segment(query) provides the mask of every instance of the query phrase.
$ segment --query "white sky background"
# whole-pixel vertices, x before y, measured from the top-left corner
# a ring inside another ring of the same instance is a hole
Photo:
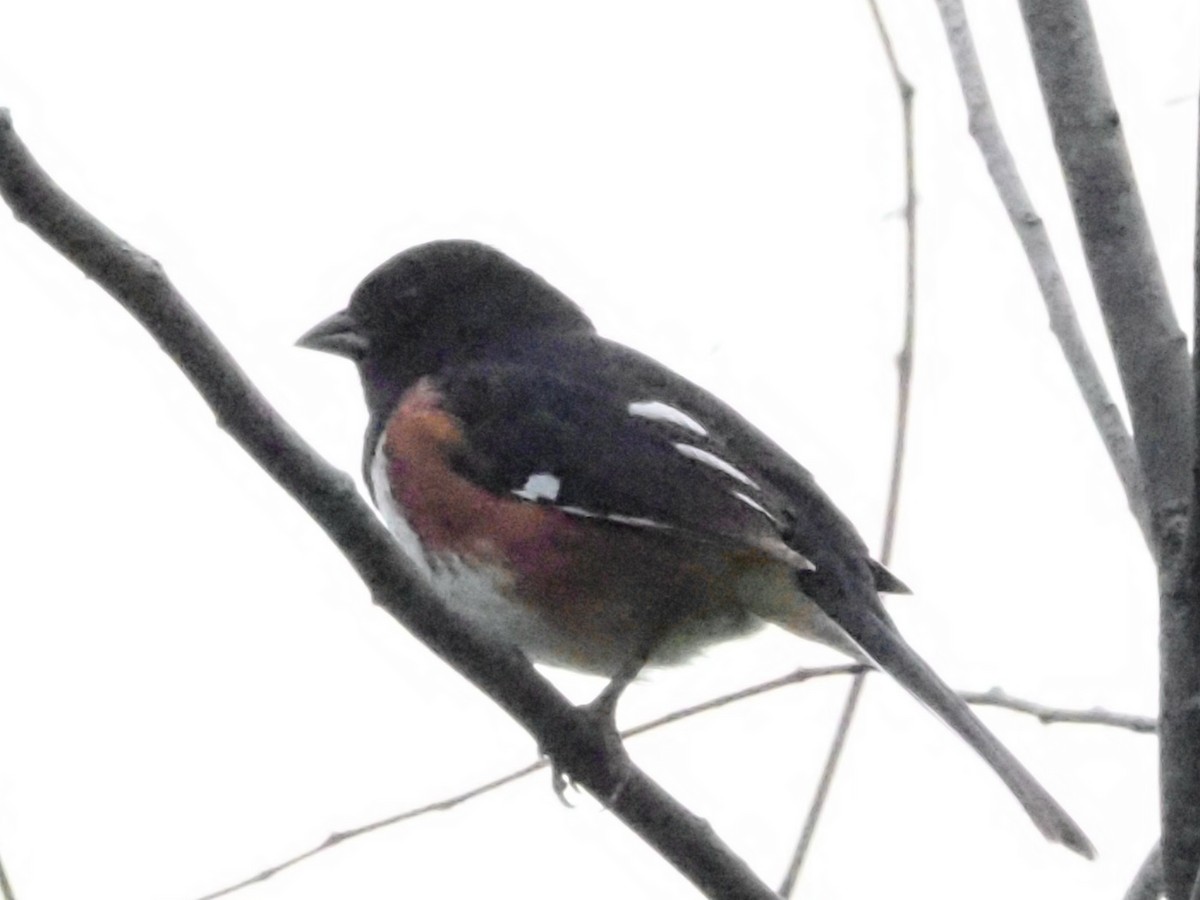
[[[184,14],[169,4],[40,2],[6,8],[0,100],[47,171],[109,226],[155,257],[282,412],[333,462],[357,474],[365,413],[351,365],[292,347],[300,332],[339,307],[370,268],[413,242],[459,235],[495,243],[580,301],[603,330],[650,353],[728,399],[798,455],[874,544],[879,534],[889,460],[902,297],[901,134],[895,93],[865,3],[645,4],[344,3],[323,12],[291,5],[214,3]],[[21,900],[189,898],[244,877],[339,830],[456,792],[531,760],[530,737],[380,612],[324,537],[220,430],[184,379],[119,307],[19,224],[0,222],[0,291],[4,311],[0,649],[0,854]],[[920,312],[912,435],[894,569],[918,591],[891,604],[907,635],[956,687],[1004,689],[1055,704],[1152,713],[1157,703],[1153,569],[1049,329],[1032,279],[975,151],[933,3],[884,6],[902,63],[917,87]],[[1092,865],[1043,842],[1001,785],[963,745],[894,685],[873,678],[801,888],[801,897],[1118,897],[1156,836],[1156,752],[1152,738],[986,711],[982,715],[1090,832],[1102,856]],[[693,888],[588,798],[564,810],[543,774],[460,808],[358,840],[242,894],[248,898],[691,897]],[[776,884],[799,830],[846,686],[830,680],[744,703],[631,742],[633,757]],[[1199,11],[1187,0],[1094,4],[1100,37],[1174,299],[1189,321]],[[1095,348],[1102,339],[1015,5],[979,2],[968,7],[1002,122],[1057,247]],[[779,633],[766,633],[634,686],[620,709],[626,724],[831,656]],[[575,699],[589,699],[600,682],[550,673]]]

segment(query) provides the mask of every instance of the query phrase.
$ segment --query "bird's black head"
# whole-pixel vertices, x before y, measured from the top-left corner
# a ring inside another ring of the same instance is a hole
[[[590,321],[572,301],[532,272],[490,246],[467,240],[446,240],[422,244],[399,253],[374,270],[354,291],[348,308],[328,318],[300,338],[298,345],[344,356],[357,363],[372,410],[391,400],[418,378],[438,372],[447,365],[505,352],[506,348],[573,333],[593,330]]]

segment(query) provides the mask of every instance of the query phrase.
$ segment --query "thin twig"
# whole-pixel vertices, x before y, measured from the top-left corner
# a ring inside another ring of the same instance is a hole
[[[216,900],[251,885],[263,882],[304,861],[354,838],[435,812],[447,811],[465,802],[509,784],[548,767],[550,761],[541,759],[522,768],[458,794],[393,815],[371,823],[331,834],[318,845],[273,865],[241,881],[200,897],[198,900]],[[654,729],[758,695],[821,677],[862,673],[864,666],[857,664],[844,664],[830,666],[798,669],[786,675],[666,714],[622,731],[621,738],[626,739],[638,736]]]
[[[620,732],[623,737],[632,737],[671,723],[678,721],[787,686],[798,684],[817,678],[835,675],[860,675],[866,668],[861,664],[854,663],[799,669],[786,675],[720,696],[661,716]]]
[[[0,897],[3,900],[15,900],[15,894],[8,879],[7,875],[3,866],[2,861],[0,861]]]
[[[780,896],[787,898],[791,896],[797,884],[801,868],[812,842],[818,822],[828,796],[865,683],[865,675],[858,675],[853,680],[844,703],[831,745],[798,842],[779,889]]]
[[[1061,723],[1103,725],[1131,731],[1137,733],[1152,734],[1157,732],[1157,720],[1152,717],[1118,713],[1098,708],[1077,710],[1053,707],[1011,696],[997,686],[985,692],[958,692],[967,703],[974,705],[998,707],[1031,715],[1044,724],[1057,724]]]
[[[215,900],[252,885],[264,882],[304,861],[333,848],[348,840],[437,811],[447,811],[467,801],[516,781],[549,766],[549,760],[541,759],[520,769],[461,793],[361,826],[331,834],[318,845],[271,866],[246,879],[202,896],[197,900]]]
[[[519,653],[483,638],[446,609],[376,516],[365,506],[349,477],[328,464],[274,410],[211,331],[168,280],[159,264],[121,239],[66,194],[35,161],[14,130],[7,110],[0,109],[0,192],[17,217],[102,287],[145,327],[215,412],[218,422],[268,474],[294,498],[335,543],[371,591],[372,599],[524,726],[561,769],[601,801],[709,897],[766,900],[777,897],[715,833],[709,824],[679,805],[608,739],[594,717],[571,706]]]
[[[897,357],[897,403],[894,434],[894,445],[887,503],[879,559],[886,566],[891,561],[898,518],[907,437],[915,345],[916,303],[916,274],[917,202],[915,180],[915,141],[913,111],[915,90],[898,65],[892,42],[875,0],[868,0],[901,101],[903,120],[905,183],[904,215],[906,236],[905,249],[905,285],[904,328],[901,349]]]
[[[1109,391],[1077,319],[1073,302],[1044,223],[1031,201],[997,119],[961,0],[936,0],[968,112],[969,130],[978,147],[999,197],[1018,236],[1041,293],[1049,319],[1049,323],[1126,494],[1127,502],[1153,555],[1157,558],[1156,539],[1142,472],[1134,442]]]
[[[879,559],[885,566],[890,562],[898,516],[907,435],[915,341],[916,289],[916,204],[913,106],[915,89],[899,65],[891,38],[878,6],[877,0],[867,0],[899,97],[902,111],[905,176],[905,194],[904,215],[906,235],[905,256],[905,302],[904,331],[901,349],[897,357],[897,400],[893,451],[887,503]],[[842,755],[846,740],[864,689],[866,672],[855,677],[847,694],[818,785],[810,804],[798,842],[781,884],[779,893],[785,897],[791,896],[810,847]]]

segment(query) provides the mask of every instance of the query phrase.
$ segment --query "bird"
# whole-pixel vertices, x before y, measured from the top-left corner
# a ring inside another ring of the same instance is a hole
[[[610,681],[589,708],[611,718],[620,694],[645,666],[681,663],[711,644],[741,637],[770,623],[863,660],[889,674],[969,744],[995,771],[1045,837],[1091,859],[1095,848],[1075,821],[901,636],[879,595],[910,590],[870,554],[862,538],[802,465],[730,406],[646,355],[600,335],[581,308],[540,276],[488,244],[456,239],[422,243],[392,256],[357,285],[347,306],[303,334],[297,345],[347,358],[357,366],[368,411],[362,470],[372,499],[395,539],[450,610],[492,640],[515,646],[533,661],[604,676]]]

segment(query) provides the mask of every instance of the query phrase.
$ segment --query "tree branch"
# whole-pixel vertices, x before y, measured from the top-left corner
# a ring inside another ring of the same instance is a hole
[[[1168,897],[1186,898],[1200,868],[1200,771],[1194,755],[1200,740],[1200,622],[1196,600],[1200,584],[1195,565],[1199,547],[1195,517],[1189,528],[1187,512],[1193,501],[1193,449],[1196,441],[1195,386],[1188,378],[1185,338],[1175,319],[1135,179],[1088,8],[1082,0],[1021,0],[1022,12],[1043,97],[1083,247],[1127,399],[1157,536],[1160,598],[1160,784],[1162,804],[1162,856]]]
[[[1117,713],[1102,709],[1076,710],[1053,707],[1011,696],[997,686],[985,692],[958,692],[967,703],[974,705],[998,707],[1035,716],[1042,724],[1057,724],[1062,723],[1103,725],[1127,730],[1137,733],[1153,734],[1157,732],[1157,720],[1151,717]]]
[[[1029,197],[997,119],[961,0],[936,0],[968,113],[969,131],[978,146],[994,186],[1016,232],[1042,295],[1049,323],[1124,490],[1129,507],[1153,556],[1157,557],[1156,539],[1142,471],[1132,437],[1107,387],[1077,319],[1073,303],[1045,225]]]
[[[572,706],[516,651],[484,641],[444,609],[377,518],[361,501],[350,478],[325,462],[269,405],[221,344],[165,277],[158,263],[123,241],[66,195],[37,164],[14,131],[8,111],[0,109],[0,191],[17,217],[105,289],[152,334],[164,351],[185,374],[217,415],[218,422],[312,517],[331,538],[370,589],[373,600],[513,716],[533,735],[541,749],[565,772],[595,796],[710,897],[767,899],[775,896],[713,832],[706,823],[685,810],[607,741],[595,721]]]
[[[264,882],[301,863],[354,838],[434,812],[447,811],[465,802],[509,784],[548,767],[550,763],[543,758],[508,774],[458,794],[427,804],[354,828],[332,833],[320,843],[302,852],[270,866],[254,875],[202,896],[197,900],[217,900],[252,885]]]
[[[1194,806],[1190,811],[1182,804],[1195,800],[1200,791],[1194,742],[1200,735],[1200,664],[1195,655],[1200,652],[1200,475],[1199,460],[1193,460],[1192,504],[1182,561],[1172,587],[1165,591],[1161,621],[1163,740],[1160,746],[1161,785],[1164,823],[1165,881],[1170,897],[1180,896],[1189,863],[1193,865],[1189,900],[1200,900],[1200,822]],[[1200,337],[1200,143],[1198,139],[1193,262],[1193,341]],[[1200,404],[1200,346],[1193,346],[1193,391]],[[1172,799],[1170,810],[1166,806],[1172,789],[1188,791],[1190,800]],[[1195,423],[1197,446],[1200,446],[1200,418]],[[1176,833],[1165,831],[1169,823],[1180,831]],[[1176,860],[1186,852],[1192,855]]]
[[[890,562],[898,516],[907,436],[915,341],[916,287],[916,239],[917,235],[913,106],[915,89],[900,67],[891,38],[876,0],[867,0],[901,104],[905,183],[904,219],[906,240],[905,249],[904,330],[901,349],[897,356],[897,399],[893,450],[887,503],[879,559],[885,566]],[[834,735],[796,847],[781,884],[780,894],[788,898],[793,892],[813,839],[841,759],[850,728],[859,707],[867,672],[855,676],[848,691]]]

